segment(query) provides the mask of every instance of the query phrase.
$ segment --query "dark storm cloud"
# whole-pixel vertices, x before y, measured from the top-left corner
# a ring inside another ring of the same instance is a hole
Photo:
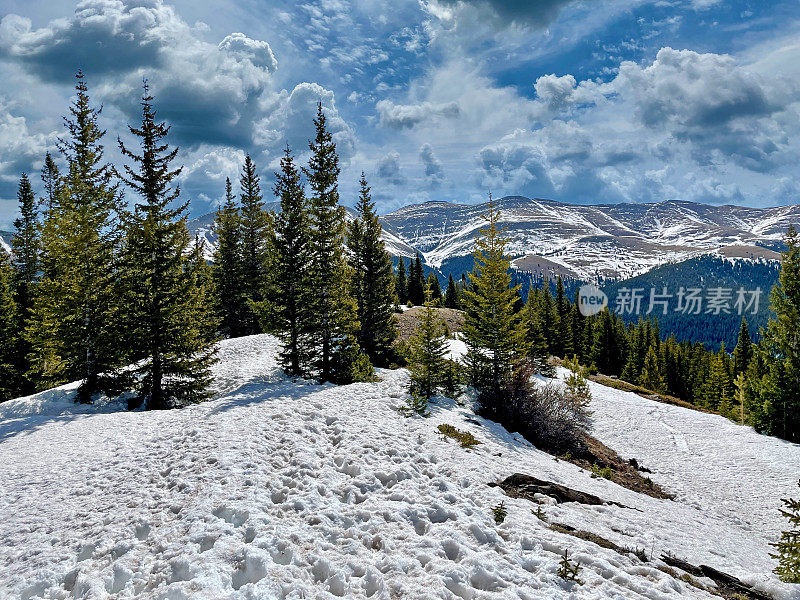
[[[575,0],[439,0],[440,4],[452,6],[459,4],[472,4],[478,6],[488,6],[500,18],[505,22],[511,22],[522,23],[537,26],[545,26],[556,18],[563,7],[573,2]]]

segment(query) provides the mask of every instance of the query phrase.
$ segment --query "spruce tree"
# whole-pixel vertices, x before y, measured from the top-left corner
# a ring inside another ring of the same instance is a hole
[[[740,329],[736,346],[733,353],[733,373],[734,377],[741,373],[745,373],[748,369],[749,363],[752,358],[753,352],[752,341],[746,319],[743,317],[741,323]]]
[[[348,231],[348,246],[350,251],[353,289],[357,304],[357,314],[359,323],[358,342],[373,364],[384,366],[388,365],[392,350],[392,344],[397,334],[396,329],[394,279],[391,257],[385,249],[385,245],[382,239],[382,228],[363,172],[361,174],[359,199],[356,206],[357,216],[350,224]]]
[[[427,407],[427,401],[441,391],[445,382],[446,370],[446,339],[444,335],[444,321],[438,317],[437,311],[433,307],[430,289],[427,289],[425,307],[422,313],[420,322],[410,340],[409,368],[411,376],[411,390],[412,397],[420,397]]]
[[[416,306],[420,306],[424,304],[425,299],[424,295],[425,291],[425,281],[423,273],[422,258],[418,251],[415,259],[412,258],[408,283],[408,291],[409,301]]]
[[[526,304],[525,313],[528,354],[535,372],[548,377],[555,376],[555,369],[550,364],[548,360],[550,356],[546,337],[544,332],[545,328],[541,320],[540,305],[537,297],[536,290],[531,290],[528,296],[528,300]]]
[[[47,152],[45,158],[43,167],[41,173],[41,178],[43,183],[44,195],[41,199],[41,205],[44,212],[46,213],[54,211],[59,205],[59,198],[61,183],[61,177],[60,172],[50,152]]]
[[[443,300],[441,288],[438,278],[432,271],[425,280],[425,287],[430,289],[431,301],[437,306],[441,306]]]
[[[800,342],[797,338],[800,334],[800,240],[796,228],[790,227],[785,238],[787,249],[782,255],[782,263],[778,282],[771,292],[771,307],[776,316],[769,321],[760,346],[760,359],[764,366],[762,375],[749,381],[748,386],[753,395],[751,412],[756,429],[772,435],[776,435],[793,442],[800,442]]]
[[[572,342],[571,317],[570,303],[567,297],[561,276],[557,275],[555,306],[557,317],[555,328],[557,333],[556,338],[556,353],[558,356],[565,357],[573,353]]]
[[[0,250],[0,402],[19,396],[24,388],[23,370],[24,366],[21,343],[22,339],[21,321],[15,300],[14,285],[14,272],[8,256],[5,251]]]
[[[14,221],[15,231],[11,241],[16,278],[16,297],[19,310],[24,320],[28,320],[32,309],[33,297],[36,283],[39,277],[39,262],[40,244],[39,227],[35,197],[27,176],[24,172],[20,180],[17,194],[20,208],[21,217]]]
[[[643,368],[638,382],[641,386],[658,393],[663,393],[666,389],[666,385],[658,361],[658,355],[654,346],[651,345],[648,349],[644,359]]]
[[[312,316],[311,307],[315,301],[313,290],[310,286],[310,264],[311,248],[308,205],[300,175],[288,144],[281,162],[281,171],[275,174],[276,182],[272,190],[281,202],[281,212],[275,217],[274,239],[271,245],[274,249],[274,263],[272,293],[270,301],[275,313],[274,329],[282,343],[279,358],[285,372],[290,375],[299,376],[308,371],[311,348],[309,336]]]
[[[171,167],[179,149],[171,149],[166,140],[170,127],[157,121],[152,98],[145,82],[142,100],[142,122],[140,127],[129,127],[130,133],[139,139],[141,153],[137,154],[119,141],[120,151],[133,162],[133,166],[126,165],[123,180],[140,198],[129,218],[125,249],[127,290],[130,298],[127,328],[128,338],[139,361],[135,370],[141,383],[140,396],[148,409],[163,409],[204,400],[209,397],[208,387],[211,381],[210,368],[215,360],[213,340],[209,339],[208,291],[199,279],[197,252],[190,252],[191,240],[186,227],[188,203],[180,201],[180,189],[171,185],[182,169]]]
[[[459,289],[453,278],[452,274],[449,274],[447,288],[445,293],[444,304],[445,307],[453,309],[460,309],[459,294]]]
[[[68,163],[68,173],[59,184],[58,203],[48,213],[42,235],[44,278],[38,286],[27,336],[32,348],[30,355],[32,370],[40,386],[50,386],[67,381],[81,379],[78,400],[89,403],[93,394],[102,389],[112,389],[116,384],[114,369],[120,365],[125,349],[121,342],[117,316],[120,305],[116,284],[118,277],[115,251],[119,240],[120,197],[113,182],[113,168],[103,160],[102,139],[105,133],[97,123],[102,110],[92,108],[83,74],[78,72],[76,87],[77,97],[70,109],[71,116],[64,119],[68,135],[57,144]]]
[[[777,549],[777,553],[772,555],[772,558],[777,559],[779,564],[774,570],[783,582],[788,583],[800,584],[800,500],[790,499],[782,499],[783,507],[780,512],[789,522],[790,529],[781,533],[780,541],[772,545]]]
[[[339,161],[332,135],[327,129],[326,117],[319,102],[315,123],[316,132],[315,139],[308,144],[312,154],[308,168],[304,170],[311,190],[310,207],[310,286],[315,295],[310,335],[315,345],[313,362],[317,376],[323,382],[347,383],[356,379],[372,377],[371,369],[367,368],[355,337],[359,327],[356,303],[350,292],[350,274],[344,251],[345,229],[345,210],[339,205],[338,178],[340,172]]]
[[[511,377],[516,361],[525,355],[526,347],[525,340],[526,332],[519,313],[515,313],[514,308],[517,298],[517,288],[511,288],[510,261],[505,251],[508,240],[498,225],[500,214],[490,197],[489,211],[485,218],[487,226],[481,229],[473,253],[475,267],[470,276],[471,288],[464,292],[466,312],[463,332],[468,346],[466,361],[472,383],[479,392],[482,404],[491,412],[497,410]]]
[[[212,275],[215,311],[219,319],[221,333],[227,337],[236,337],[243,334],[243,320],[247,309],[243,286],[243,267],[241,241],[241,221],[237,204],[230,180],[226,178],[225,202],[218,209],[214,219],[213,229],[217,236],[217,243],[213,257]]]
[[[267,245],[273,222],[272,215],[265,210],[256,167],[250,156],[246,155],[240,179],[241,195],[241,275],[242,294],[244,298],[244,310],[241,321],[241,329],[243,336],[262,332],[254,305],[262,301],[267,280],[268,260],[268,250]]]
[[[404,306],[408,301],[408,284],[404,260],[402,255],[398,257],[398,263],[396,281],[395,289],[399,304]]]

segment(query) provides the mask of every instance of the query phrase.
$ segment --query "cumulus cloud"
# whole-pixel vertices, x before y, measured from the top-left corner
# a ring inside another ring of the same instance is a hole
[[[444,168],[442,163],[435,155],[432,147],[429,143],[425,143],[420,148],[419,155],[424,167],[424,171],[427,184],[431,187],[438,187],[442,182],[444,178]]]
[[[118,0],[83,0],[71,18],[53,20],[40,29],[33,29],[29,19],[13,15],[6,16],[0,23],[0,58],[26,66],[46,81],[69,82],[78,66],[86,72],[89,82],[102,81],[91,90],[104,101],[118,107],[132,120],[137,118],[140,110],[139,100],[142,78],[148,79],[161,117],[170,121],[177,140],[182,143],[223,143],[244,146],[250,143],[251,123],[267,97],[275,93],[272,87],[272,75],[279,65],[267,41],[251,39],[241,33],[228,34],[218,45],[202,40],[203,25],[190,26],[168,5],[159,0],[124,1]]]
[[[400,160],[400,155],[396,152],[392,152],[385,155],[378,160],[376,166],[377,175],[382,180],[393,185],[402,185],[406,180],[405,176],[401,173]]]
[[[438,117],[455,118],[460,114],[460,105],[456,102],[450,102],[438,104],[427,102],[416,104],[400,105],[387,100],[381,100],[375,105],[379,115],[380,124],[395,129],[411,128],[423,122],[432,120]]]

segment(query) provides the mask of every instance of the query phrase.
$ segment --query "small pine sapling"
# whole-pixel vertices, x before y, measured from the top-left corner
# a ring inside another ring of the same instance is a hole
[[[584,583],[577,577],[580,570],[580,564],[576,562],[574,564],[569,560],[568,550],[565,549],[557,574],[560,577],[565,580],[574,582],[580,585]]]
[[[501,503],[491,509],[493,514],[494,518],[496,524],[502,524],[505,520],[508,513],[503,500]]]

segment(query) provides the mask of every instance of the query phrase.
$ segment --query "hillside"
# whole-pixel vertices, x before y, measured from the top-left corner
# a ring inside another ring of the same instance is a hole
[[[677,262],[705,253],[718,252],[730,258],[758,258],[776,260],[776,254],[764,248],[778,243],[790,224],[800,224],[800,205],[762,209],[735,206],[714,206],[688,202],[670,201],[654,204],[578,205],[514,196],[498,199],[502,222],[510,238],[509,250],[518,268],[536,273],[560,274],[585,281],[601,278],[630,278],[664,263]],[[445,282],[450,273],[457,277],[471,269],[470,253],[487,208],[486,204],[470,205],[445,202],[427,202],[401,208],[381,217],[387,250],[395,256],[412,257],[419,251],[429,267],[436,269]],[[216,241],[211,228],[213,212],[188,222],[190,231],[208,241],[209,253]],[[278,203],[269,203],[268,209],[278,210]]]
[[[313,385],[283,377],[275,362],[276,341],[268,335],[222,341],[215,373],[215,400],[185,409],[159,412],[128,412],[112,401],[83,414],[70,401],[74,385],[0,405],[0,573],[0,597],[17,598],[371,598],[514,599],[555,598],[713,598],[697,586],[713,586],[710,580],[693,581],[658,560],[665,553],[725,571],[781,599],[800,598],[798,591],[776,581],[768,551],[782,524],[776,511],[781,497],[793,492],[800,472],[800,447],[755,434],[722,418],[653,403],[638,396],[592,384],[595,431],[599,438],[653,471],[652,478],[676,494],[674,502],[640,495],[550,456],[493,423],[475,416],[469,407],[440,398],[428,419],[402,417],[397,411],[408,381],[405,370],[380,371],[382,382],[341,387]],[[587,531],[654,559],[646,561],[551,528],[532,513],[535,504],[488,486],[518,471],[588,492],[620,505],[588,506],[569,502],[544,506],[545,520]],[[443,422],[473,433],[483,443],[469,452],[436,433]],[[582,586],[566,582],[555,574],[565,548],[581,566]],[[503,500],[509,512],[505,522],[496,525],[490,510]]]

